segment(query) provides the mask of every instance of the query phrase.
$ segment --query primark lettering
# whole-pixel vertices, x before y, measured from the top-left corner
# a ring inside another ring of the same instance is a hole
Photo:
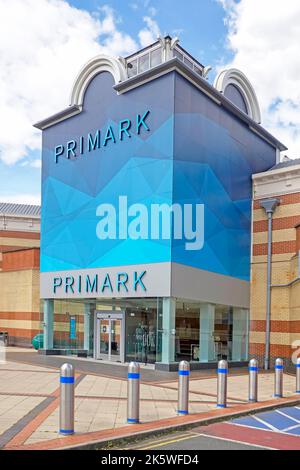
[[[110,125],[102,130],[98,129],[94,132],[90,133],[86,136],[81,136],[77,139],[70,140],[65,144],[60,144],[55,147],[54,151],[55,163],[59,163],[59,159],[63,157],[67,159],[73,159],[98,149],[104,148],[111,144],[116,144],[118,140],[120,143],[126,138],[131,138],[133,134],[140,135],[142,130],[150,132],[147,122],[150,112],[148,109],[143,115],[137,114],[134,120],[127,118],[120,121],[114,125]]]
[[[119,292],[130,292],[147,291],[145,283],[145,279],[147,272],[145,271],[139,272],[135,271],[131,273],[121,272],[114,275],[109,273],[89,275],[89,274],[84,275],[80,274],[75,275],[57,276],[53,276],[53,293],[58,294],[63,292],[66,294],[79,294],[83,293],[90,294],[110,293]]]

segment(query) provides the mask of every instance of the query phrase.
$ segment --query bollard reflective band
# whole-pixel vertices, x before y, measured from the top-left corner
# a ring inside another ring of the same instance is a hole
[[[128,379],[138,379],[140,378],[140,374],[138,373],[128,373]]]
[[[73,384],[74,382],[74,377],[60,377],[60,383]]]
[[[188,413],[188,411],[186,410],[178,410],[178,414],[180,414],[187,415]]]
[[[258,367],[249,367],[249,371],[258,371]]]
[[[296,364],[296,367],[299,368],[300,368],[300,364]]]
[[[227,374],[228,372],[228,370],[226,369],[218,369],[217,372],[221,374]]]
[[[276,365],[275,368],[280,370],[283,369],[283,365]]]
[[[186,376],[190,375],[190,371],[186,370],[179,370],[178,373],[178,375]]]
[[[226,408],[226,405],[222,404],[217,404],[217,407],[220,408]]]
[[[127,421],[129,423],[139,423],[139,420],[138,419],[134,419],[128,418]]]
[[[74,430],[66,430],[60,429],[59,433],[60,432],[62,434],[74,434]]]

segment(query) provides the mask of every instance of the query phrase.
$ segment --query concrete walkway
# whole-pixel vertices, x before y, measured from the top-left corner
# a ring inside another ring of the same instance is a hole
[[[114,374],[114,366],[110,366],[110,375],[104,375],[98,368],[96,372],[84,372],[85,366],[77,370],[76,380],[75,421],[76,436],[63,438],[58,434],[59,398],[59,369],[53,365],[53,357],[50,366],[46,366],[47,358],[43,357],[44,366],[37,365],[31,358],[41,358],[37,354],[31,351],[13,348],[7,348],[7,362],[0,364],[0,448],[34,448],[46,442],[49,449],[61,445],[64,440],[67,446],[72,441],[88,442],[94,434],[100,432],[101,436],[119,434],[128,430],[126,419],[126,404],[127,380],[119,370]],[[141,420],[148,429],[159,427],[165,423],[188,422],[176,416],[177,402],[177,381],[172,374],[160,372],[158,377],[153,371],[142,370],[141,399]],[[216,410],[216,380],[214,370],[191,373],[190,394],[190,414],[187,419],[210,415],[215,416],[222,415],[222,410]],[[243,370],[230,371],[228,382],[228,412],[247,409],[248,377]],[[271,402],[273,398],[273,374],[261,373],[259,383],[259,398],[261,402]],[[284,375],[284,397],[292,397],[295,389],[295,377]],[[20,361],[15,362],[17,354]],[[132,428],[143,429],[134,425]],[[126,372],[125,367],[119,366]],[[143,376],[147,376],[146,382]]]

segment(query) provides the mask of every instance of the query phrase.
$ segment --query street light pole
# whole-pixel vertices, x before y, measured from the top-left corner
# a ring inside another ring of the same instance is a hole
[[[260,205],[265,211],[267,215],[268,219],[268,242],[267,265],[267,285],[266,318],[266,333],[265,350],[264,367],[267,371],[270,367],[270,337],[271,309],[271,284],[272,262],[272,227],[273,215],[277,207],[280,203],[278,199],[273,198],[260,201]]]

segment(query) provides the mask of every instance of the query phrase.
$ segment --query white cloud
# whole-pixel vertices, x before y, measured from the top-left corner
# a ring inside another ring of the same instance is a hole
[[[225,65],[239,68],[246,73],[256,90],[262,111],[264,125],[278,138],[289,147],[289,156],[300,157],[300,56],[299,52],[300,36],[300,0],[290,0],[286,2],[279,0],[240,0],[239,4],[232,0],[218,0],[225,7],[228,30],[228,46],[235,55],[230,64]]]
[[[96,16],[73,7],[63,0],[0,0],[0,111],[1,121],[0,144],[0,159],[7,164],[13,164],[27,156],[32,151],[40,150],[41,141],[40,132],[31,127],[33,123],[67,106],[73,80],[84,63],[97,54],[104,53],[115,55],[124,55],[134,52],[139,46],[133,38],[119,29],[120,21],[109,7],[103,7]]]
[[[152,18],[149,16],[145,16],[143,19],[146,24],[146,27],[139,32],[139,39],[142,47],[146,47],[152,43],[156,41],[160,34],[160,30],[158,25],[156,21]]]

